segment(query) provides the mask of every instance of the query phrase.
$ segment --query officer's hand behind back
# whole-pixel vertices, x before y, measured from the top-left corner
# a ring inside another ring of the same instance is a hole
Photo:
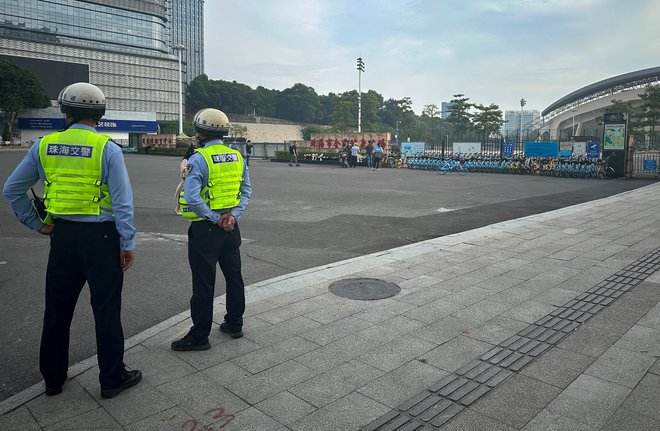
[[[134,262],[135,256],[135,251],[133,250],[121,250],[120,253],[120,263],[122,271],[122,272],[126,272],[128,269],[132,267]]]

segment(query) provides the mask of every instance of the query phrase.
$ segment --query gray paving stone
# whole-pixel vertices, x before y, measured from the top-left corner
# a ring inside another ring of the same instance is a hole
[[[40,427],[35,419],[31,414],[27,407],[22,406],[10,412],[0,415],[0,429],[5,430],[41,431],[42,428]]]
[[[356,332],[360,335],[366,338],[372,338],[380,340],[382,342],[387,342],[395,339],[402,335],[410,333],[416,333],[417,329],[425,326],[425,323],[419,321],[405,316],[399,315],[373,325],[363,330]]]
[[[361,431],[374,431],[386,424],[391,423],[395,421],[400,417],[407,417],[407,415],[403,414],[396,410],[392,410],[377,418],[373,421],[363,427],[360,428]]]
[[[99,407],[100,408],[95,409],[74,417],[65,420],[44,428],[45,431],[51,431],[86,430],[120,431],[125,429],[116,421],[103,409]]]
[[[438,345],[443,344],[459,335],[469,333],[476,324],[475,322],[469,320],[458,318],[454,316],[448,316],[418,329],[413,333],[417,337],[432,342]]]
[[[376,379],[385,373],[373,367],[356,360],[354,360],[323,373],[290,388],[290,392],[305,401],[317,407],[321,407],[342,397]]]
[[[276,343],[310,330],[321,325],[321,324],[304,316],[300,316],[268,327],[262,328],[257,331],[251,331],[246,337],[262,346]]]
[[[139,351],[125,355],[125,362],[131,365],[135,369],[142,370],[143,376],[143,380],[153,386],[157,386],[164,383],[172,381],[184,376],[197,372],[197,370],[186,362],[178,357],[173,351],[169,350],[164,351],[160,349],[143,349]]]
[[[558,307],[562,306],[568,302],[576,297],[576,292],[573,290],[565,289],[558,287],[554,287],[544,292],[537,296],[534,300],[537,302],[546,304]]]
[[[613,346],[609,349],[592,364],[584,373],[596,377],[631,388],[635,387],[655,361],[655,358],[642,354]]]
[[[475,287],[482,289],[488,290],[494,293],[498,293],[499,292],[515,286],[521,283],[522,281],[521,279],[502,275],[490,278],[486,280],[475,285]]]
[[[55,397],[47,397],[43,394],[25,404],[28,409],[39,425],[43,427],[68,419],[98,408],[99,403],[75,381],[70,380],[64,384],[62,393]],[[98,369],[95,367],[97,374]]]
[[[656,329],[660,329],[660,304],[658,304],[645,315],[637,324],[643,326]]]
[[[371,306],[364,311],[355,315],[360,318],[360,319],[374,324],[402,314],[413,309],[417,308],[417,306],[403,301],[396,297],[393,298],[388,298],[377,301],[378,305]]]
[[[542,411],[521,430],[526,431],[598,431],[598,428],[590,426],[552,412],[546,408]]]
[[[221,385],[226,386],[238,380],[248,377],[253,374],[229,361],[227,361],[201,371],[201,372]]]
[[[463,377],[459,377],[447,385],[437,391],[440,396],[446,397],[450,394],[469,383],[470,381]]]
[[[397,296],[399,301],[417,306],[421,306],[445,297],[451,294],[451,291],[440,288],[439,285],[429,286],[430,287],[417,288],[401,293]]]
[[[283,424],[288,426],[297,420],[315,411],[317,408],[287,391],[283,391],[268,398],[261,402],[256,404],[255,407],[270,417]]]
[[[655,374],[660,375],[660,359],[656,359],[655,363],[654,364],[649,370],[650,373],[654,373]]]
[[[354,335],[339,340],[295,358],[297,361],[314,370],[318,373],[326,371],[332,368],[349,361],[381,345],[379,339],[369,338],[359,335]]]
[[[513,375],[514,373],[508,370],[504,369],[502,369],[496,374],[485,382],[488,386],[493,387],[494,387],[498,385],[505,380]]]
[[[451,314],[457,318],[473,322],[476,324],[481,324],[505,312],[511,308],[511,306],[486,299],[475,303]]]
[[[479,385],[478,387],[470,392],[460,399],[459,403],[465,406],[469,406],[484,395],[488,393],[492,389],[486,385]]]
[[[371,422],[377,418],[390,411],[390,408],[358,393],[352,393],[300,419],[289,426],[292,431],[322,431],[355,430],[362,426]]]
[[[255,404],[268,398],[316,375],[317,373],[309,368],[297,362],[292,360],[241,380],[235,382],[227,386],[229,390],[251,404]]]
[[[598,428],[602,427],[615,410],[621,405],[630,393],[630,389],[607,381],[583,374],[572,383],[548,405],[548,409],[552,412],[589,425]]]
[[[253,374],[259,373],[264,370],[285,362],[315,349],[320,348],[318,344],[304,339],[300,337],[293,337],[283,341],[251,352],[245,355],[232,359],[233,363]]]
[[[358,390],[358,392],[394,409],[404,402],[428,388],[430,382],[436,382],[447,374],[442,371],[427,364],[421,363],[417,361],[413,361],[367,384]]]
[[[653,418],[654,419],[660,421],[660,410],[658,407],[660,404],[660,376],[650,373],[645,375],[638,385],[625,401],[622,407],[630,411]]]
[[[362,312],[370,306],[364,301],[346,301],[341,303],[327,306],[308,314],[304,316],[311,320],[315,321],[321,324],[327,324],[354,314]]]
[[[605,431],[633,430],[638,431],[656,431],[660,429],[660,421],[651,418],[647,416],[643,415],[620,408],[619,408],[613,416],[609,418],[605,426],[600,430]]]
[[[456,302],[451,299],[452,295],[448,295],[435,301],[428,303],[417,308],[404,313],[405,316],[430,324],[444,317],[448,316],[452,313],[465,307],[464,303]]]
[[[423,355],[429,364],[449,372],[452,372],[459,368],[473,359],[478,357],[492,347],[490,344],[464,336],[459,336]]]
[[[527,327],[527,323],[501,316],[498,316],[483,323],[464,334],[472,338],[493,344],[499,344],[517,333]]]
[[[464,410],[449,421],[441,428],[444,431],[512,431],[515,429],[488,417],[471,408]]]
[[[439,391],[446,386],[456,380],[460,378],[461,377],[455,374],[447,374],[447,375],[439,380],[427,389],[431,392],[437,392]]]
[[[602,328],[587,323],[574,332],[568,337],[561,341],[558,346],[587,356],[598,357],[618,341],[621,336],[619,333],[608,331]]]
[[[359,360],[374,367],[387,372],[391,371],[419,356],[423,356],[428,352],[437,346],[433,343],[411,336],[407,335],[394,340],[370,351],[359,357]]]
[[[526,301],[516,306],[503,314],[502,316],[532,324],[542,317],[548,315],[558,307],[533,300]]]
[[[475,377],[475,380],[480,383],[485,383],[496,376],[497,375],[504,369],[495,365],[491,365],[491,367],[487,369],[487,370]]]
[[[457,402],[466,395],[481,386],[476,381],[469,381],[464,385],[447,395],[446,397],[455,402]]]
[[[650,328],[638,325],[635,325],[616,342],[615,346],[620,348],[639,352],[651,356],[660,357],[660,329]]]
[[[256,431],[285,431],[289,429],[284,426],[254,407],[251,407],[235,414],[234,418],[221,418],[214,422],[208,424],[208,429],[220,429],[230,431],[241,431],[245,430]]]
[[[220,336],[214,333],[209,338],[212,348],[206,351],[186,352],[175,352],[176,356],[198,370],[203,370],[210,367],[227,361],[257,350],[263,346],[251,340],[247,336],[237,339],[232,339],[228,337],[221,342],[218,342],[212,338]]]
[[[491,390],[488,396],[481,399],[471,407],[481,413],[500,422],[517,429],[521,428],[532,419],[561,392],[561,389],[520,374],[510,378]]]
[[[212,409],[223,408],[227,411],[234,414],[248,407],[247,403],[231,392],[203,373],[200,372],[195,374],[181,378],[175,381],[159,386],[157,389],[169,399],[195,419],[201,420],[204,413]]]
[[[170,409],[164,410],[155,414],[119,429],[122,429],[128,431],[180,431],[183,429],[188,429],[186,425],[188,424],[192,426],[194,419],[180,408],[176,407]],[[87,429],[84,425],[79,428],[73,427],[67,429]],[[91,422],[86,425],[89,426]],[[107,428],[110,430],[113,428]]]
[[[443,401],[443,398],[440,397],[427,391],[425,391],[416,397],[414,397],[403,404],[397,409],[403,411],[407,414],[414,417],[418,416],[431,407]]]

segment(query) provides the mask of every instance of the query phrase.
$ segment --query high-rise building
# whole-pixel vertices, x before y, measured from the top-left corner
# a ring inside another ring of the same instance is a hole
[[[204,73],[204,0],[166,0],[168,21],[171,32],[171,46],[182,46],[182,60],[185,64],[183,79],[187,84],[198,76]]]
[[[203,72],[203,1],[197,0],[0,0],[0,60],[13,60],[32,71],[39,77],[51,99],[56,99],[61,89],[70,83],[83,80],[99,86],[105,93],[109,110],[154,113],[157,120],[177,120],[179,111],[179,67],[177,54],[172,48],[174,44],[182,44],[188,49],[183,53],[184,71],[188,62],[188,74],[183,79]]]
[[[520,140],[521,126],[522,123],[522,131],[523,135],[521,139],[525,140],[533,124],[537,123],[540,118],[540,112],[537,110],[525,110],[521,111],[509,110],[505,112],[505,122],[501,129],[502,135],[507,140],[516,141]]]
[[[450,102],[442,102],[441,105],[441,117],[442,119],[446,119],[449,117],[451,108],[454,104]]]

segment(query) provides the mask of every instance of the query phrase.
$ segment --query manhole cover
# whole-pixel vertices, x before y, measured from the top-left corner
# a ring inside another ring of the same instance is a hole
[[[361,300],[373,300],[382,299],[393,296],[399,293],[401,289],[396,284],[376,279],[368,278],[355,278],[340,280],[335,282],[330,285],[329,290],[336,295],[345,298]]]

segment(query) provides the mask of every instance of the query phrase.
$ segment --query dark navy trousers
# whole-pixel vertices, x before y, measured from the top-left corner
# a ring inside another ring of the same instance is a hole
[[[188,254],[192,275],[192,296],[190,302],[193,326],[189,334],[196,338],[205,338],[210,334],[213,317],[213,304],[217,265],[218,263],[226,281],[226,313],[224,319],[231,328],[242,329],[245,306],[244,283],[241,272],[241,260],[239,248],[241,244],[240,232],[237,223],[233,231],[227,232],[215,224],[209,221],[196,221],[191,223],[188,232]]]
[[[123,274],[120,267],[119,235],[113,222],[91,223],[56,220],[50,241],[51,245],[46,276],[46,296],[40,355],[40,369],[47,387],[61,386],[67,377],[70,327],[76,304],[81,291],[86,282],[89,286],[95,326],[98,362],[100,370],[99,380],[102,389],[110,389],[121,385],[124,369],[123,359],[124,349],[124,337],[121,322],[121,297],[123,282]]]

